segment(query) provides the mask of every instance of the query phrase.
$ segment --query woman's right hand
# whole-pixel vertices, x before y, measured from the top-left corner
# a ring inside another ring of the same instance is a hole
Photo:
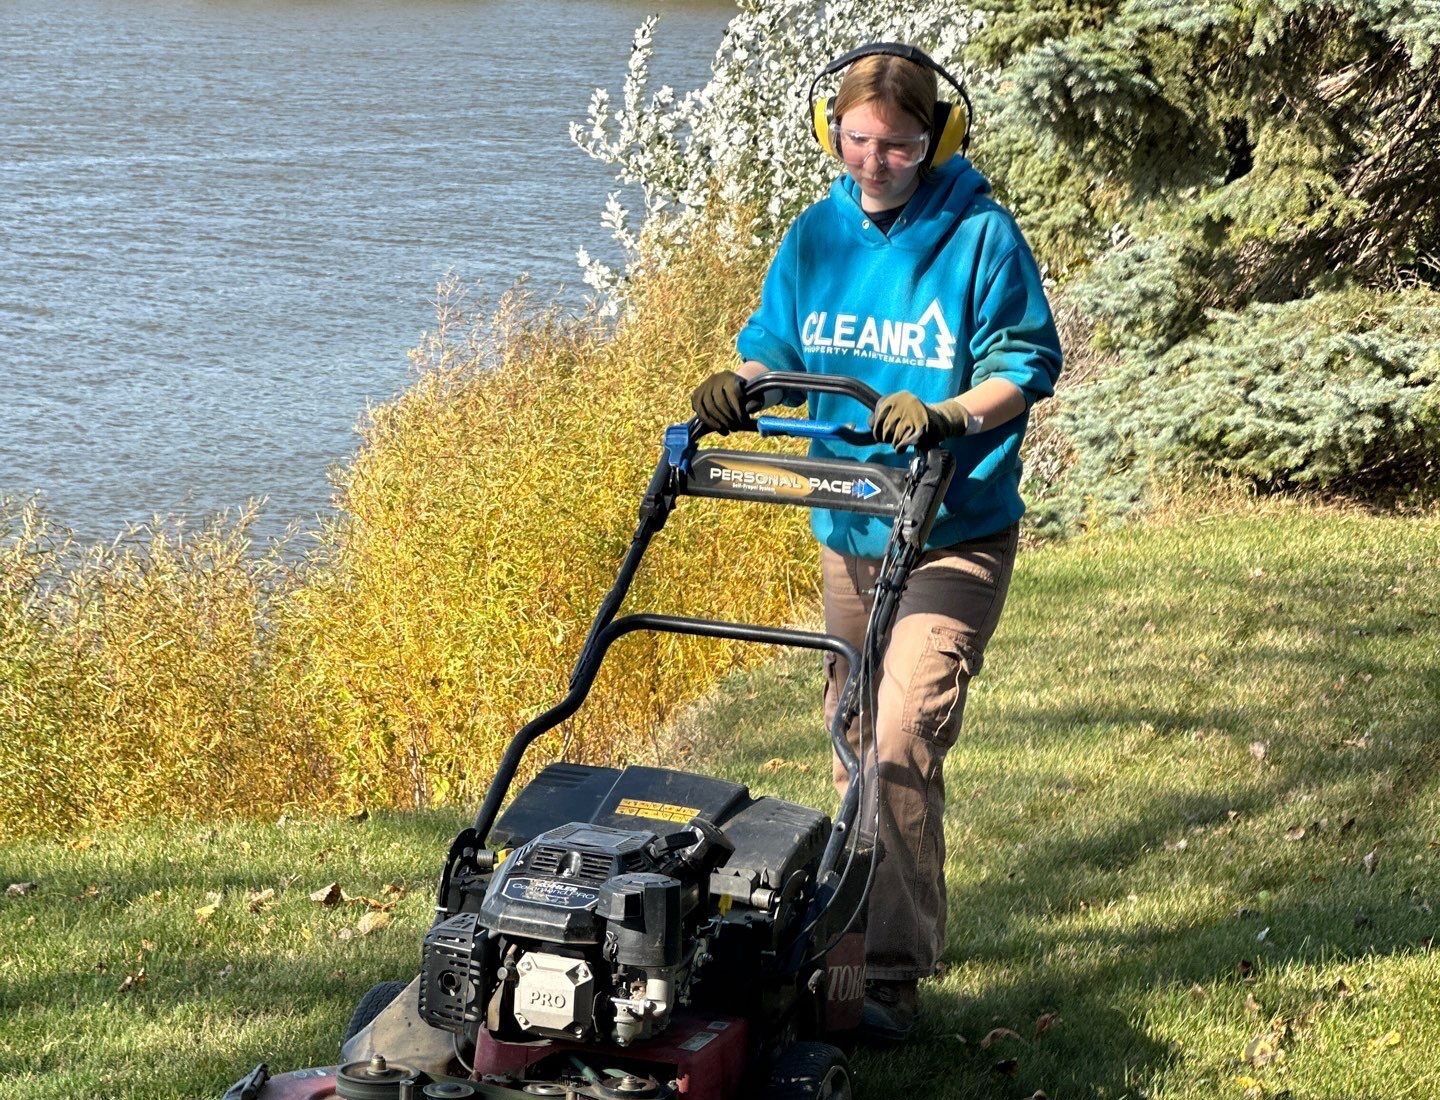
[[[691,404],[695,413],[707,429],[723,434],[753,427],[753,420],[746,407],[745,380],[740,374],[730,370],[721,370],[705,378],[691,394]]]

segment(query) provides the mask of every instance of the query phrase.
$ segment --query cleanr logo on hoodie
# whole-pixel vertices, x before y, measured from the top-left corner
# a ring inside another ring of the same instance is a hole
[[[844,354],[851,357],[944,370],[954,370],[955,339],[936,298],[915,322],[845,313],[811,312],[802,324],[801,339],[805,351],[823,354]]]

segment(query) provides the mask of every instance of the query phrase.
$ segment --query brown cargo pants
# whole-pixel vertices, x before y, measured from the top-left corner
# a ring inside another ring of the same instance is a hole
[[[984,651],[1002,611],[1016,555],[1018,526],[998,533],[923,554],[903,593],[884,653],[875,715],[864,714],[849,730],[849,739],[858,752],[861,725],[878,770],[878,837],[886,855],[875,871],[869,899],[866,941],[867,978],[897,980],[934,975],[946,938],[943,817],[945,756],[959,734],[969,680],[980,671]],[[873,598],[879,560],[842,555],[822,547],[826,630],[861,646]],[[825,697],[827,730],[837,710],[849,663],[827,654]],[[864,833],[875,831],[876,803],[868,795],[860,817]],[[849,782],[838,758],[834,760],[834,783],[843,797]]]

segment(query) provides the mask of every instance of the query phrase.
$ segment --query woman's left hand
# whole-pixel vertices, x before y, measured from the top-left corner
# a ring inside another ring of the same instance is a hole
[[[891,444],[897,451],[912,446],[919,450],[928,450],[947,438],[965,434],[969,425],[969,417],[964,408],[953,399],[938,405],[928,405],[909,391],[901,391],[882,398],[873,411],[870,421],[871,430],[878,442]]]

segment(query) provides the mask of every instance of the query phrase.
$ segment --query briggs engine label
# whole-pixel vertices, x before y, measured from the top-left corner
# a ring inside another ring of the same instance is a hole
[[[510,900],[525,901],[562,909],[586,909],[592,907],[599,899],[599,892],[590,888],[552,880],[519,877],[508,879],[501,894]]]

